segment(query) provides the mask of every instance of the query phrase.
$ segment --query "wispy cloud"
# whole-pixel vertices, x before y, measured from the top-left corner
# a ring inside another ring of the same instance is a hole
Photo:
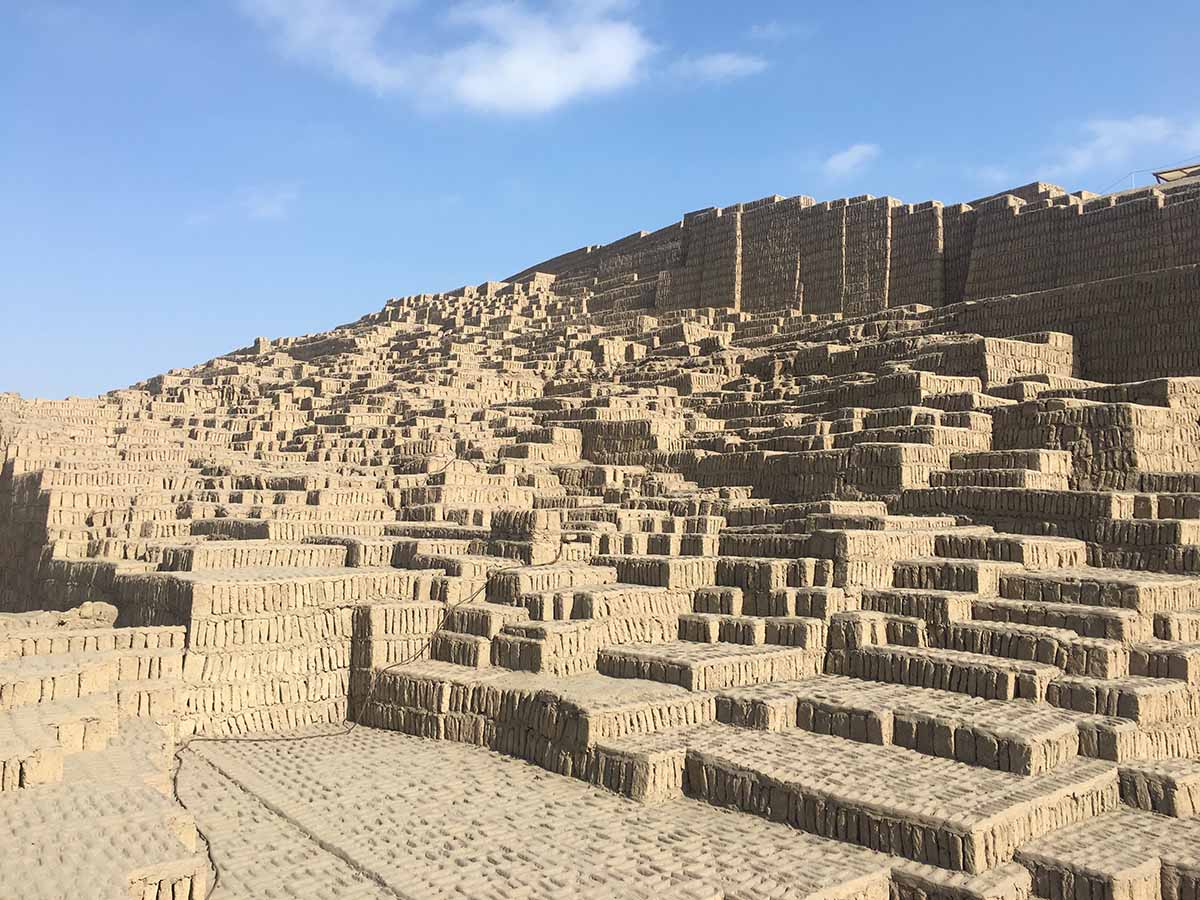
[[[1016,185],[1017,177],[1009,168],[1000,165],[986,164],[965,166],[966,175],[978,183],[991,186]]]
[[[392,64],[381,55],[377,47],[378,38],[389,19],[403,4],[398,0],[269,0],[241,0],[242,9],[273,35],[281,52],[293,59],[322,66],[358,85],[382,92],[395,89],[407,81],[408,73],[400,66]]]
[[[402,95],[434,106],[448,103],[478,111],[517,114],[544,113],[582,97],[611,93],[634,84],[655,47],[639,26],[625,15],[628,5],[620,0],[557,0],[536,6],[521,0],[456,3],[447,9],[433,32],[410,16],[415,0],[241,0],[243,9],[271,34],[285,56],[306,64],[318,66],[358,86],[383,95]],[[454,39],[433,51],[444,31]]]
[[[183,223],[190,228],[201,228],[220,222],[229,222],[240,218],[256,222],[279,222],[289,218],[300,195],[299,189],[294,184],[261,184],[226,193],[216,198],[208,206],[188,212],[183,218]]]
[[[842,178],[859,172],[880,156],[882,150],[878,145],[871,143],[856,143],[845,149],[829,156],[822,165],[823,172],[830,178]]]
[[[815,30],[812,26],[803,23],[783,22],[776,20],[772,20],[754,24],[747,30],[748,36],[755,40],[775,42],[790,39],[802,39],[812,36]]]
[[[85,24],[88,17],[87,11],[76,5],[55,0],[44,0],[38,3],[30,5],[20,11],[28,20],[45,27],[52,28]]]
[[[253,187],[242,192],[239,198],[239,206],[251,220],[282,220],[288,217],[298,196],[298,191],[294,186],[286,185]]]
[[[196,210],[186,214],[183,218],[183,224],[190,228],[196,228],[208,225],[216,218],[215,213],[211,210]]]
[[[1051,160],[1041,171],[1049,178],[1077,178],[1088,175],[1118,176],[1123,167],[1170,165],[1179,157],[1200,154],[1200,118],[1189,119],[1144,115],[1136,115],[1125,118],[1100,118],[1084,122],[1077,140],[1059,147],[1051,154]]]
[[[768,68],[768,62],[759,56],[730,52],[718,52],[694,57],[685,57],[677,61],[672,67],[673,72],[681,78],[714,82],[727,81],[760,73]]]

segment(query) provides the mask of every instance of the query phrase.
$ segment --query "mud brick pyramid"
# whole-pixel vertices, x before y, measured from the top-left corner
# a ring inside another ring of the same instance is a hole
[[[92,400],[41,401],[0,394],[0,833],[0,896],[52,897],[65,876],[86,896],[200,900],[210,876],[194,820],[171,794],[173,748],[196,737],[281,735],[359,723],[358,736],[386,730],[487,748],[681,816],[713,804],[793,828],[796,881],[784,894],[919,900],[1196,900],[1200,872],[1200,178],[1101,197],[1037,183],[958,206],[863,197],[827,202],[782,197],[691,213],[667,228],[573,251],[492,283],[405,298],[328,333],[267,340]],[[802,873],[828,870],[835,859],[845,873],[815,887]]]

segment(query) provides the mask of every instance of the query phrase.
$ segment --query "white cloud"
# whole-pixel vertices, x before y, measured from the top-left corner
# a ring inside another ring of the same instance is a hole
[[[790,38],[801,39],[809,37],[814,33],[813,26],[797,23],[787,23],[776,20],[753,24],[748,30],[748,36],[756,40],[777,42]]]
[[[404,67],[390,63],[377,50],[376,43],[389,18],[403,5],[401,0],[243,0],[242,8],[265,29],[272,32],[282,52],[292,59],[322,66],[360,86],[382,92],[399,88],[408,80],[409,74]]]
[[[292,186],[280,185],[249,188],[239,196],[239,205],[248,217],[254,220],[282,220],[287,218],[298,195],[297,189]]]
[[[551,111],[581,97],[613,92],[634,83],[655,47],[636,24],[620,15],[628,5],[620,0],[551,0],[536,7],[522,0],[457,3],[446,10],[436,31],[422,30],[416,21],[402,15],[415,7],[414,0],[241,0],[245,10],[275,37],[285,56],[323,68],[352,83],[384,95],[404,95],[432,106],[450,103],[478,111],[527,114]],[[422,49],[436,44],[443,30],[456,39],[436,50]]]
[[[768,67],[767,61],[758,56],[729,52],[718,52],[695,57],[686,57],[678,61],[672,66],[672,70],[677,76],[687,79],[706,81],[727,81],[760,73]]]
[[[856,143],[845,149],[832,155],[825,160],[822,167],[825,174],[832,178],[841,178],[858,172],[874,160],[880,156],[881,149],[878,145],[869,143]]]
[[[1136,115],[1123,119],[1094,119],[1084,123],[1079,142],[1058,148],[1049,164],[1042,169],[1047,178],[1072,178],[1089,174],[1118,175],[1117,168],[1144,165],[1147,169],[1173,163],[1177,157],[1200,153],[1200,120],[1191,121],[1146,115]]]
[[[445,53],[441,60],[442,82],[454,98],[471,108],[512,113],[550,111],[577,97],[614,91],[633,83],[643,60],[652,52],[652,46],[633,23],[605,17],[613,5],[606,3],[581,3],[577,0],[564,8],[565,16],[555,17],[534,13],[521,4],[492,3],[454,8],[448,18],[450,23],[479,29],[483,37]]]

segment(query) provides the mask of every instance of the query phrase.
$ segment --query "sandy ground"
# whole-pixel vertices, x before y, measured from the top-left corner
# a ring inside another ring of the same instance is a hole
[[[826,898],[887,898],[889,857],[812,836],[760,819],[684,799],[650,807],[480,748],[361,728],[345,737],[274,743],[197,743],[182,753],[176,791],[207,838],[218,878],[212,900],[251,898],[634,898],[706,900],[802,897],[821,891]]]

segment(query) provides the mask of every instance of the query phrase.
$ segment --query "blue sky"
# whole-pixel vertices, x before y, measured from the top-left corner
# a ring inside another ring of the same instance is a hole
[[[0,389],[47,397],[95,394],[268,337],[323,330],[381,307],[386,298],[498,278],[556,253],[666,224],[686,211],[779,193],[831,198],[865,193],[956,202],[1036,179],[1100,191],[1131,182],[1129,173],[1200,156],[1200,93],[1197,88],[1200,5],[1182,2],[706,2],[702,0],[552,0],[441,2],[410,0],[221,0],[76,3],[0,0]]]

